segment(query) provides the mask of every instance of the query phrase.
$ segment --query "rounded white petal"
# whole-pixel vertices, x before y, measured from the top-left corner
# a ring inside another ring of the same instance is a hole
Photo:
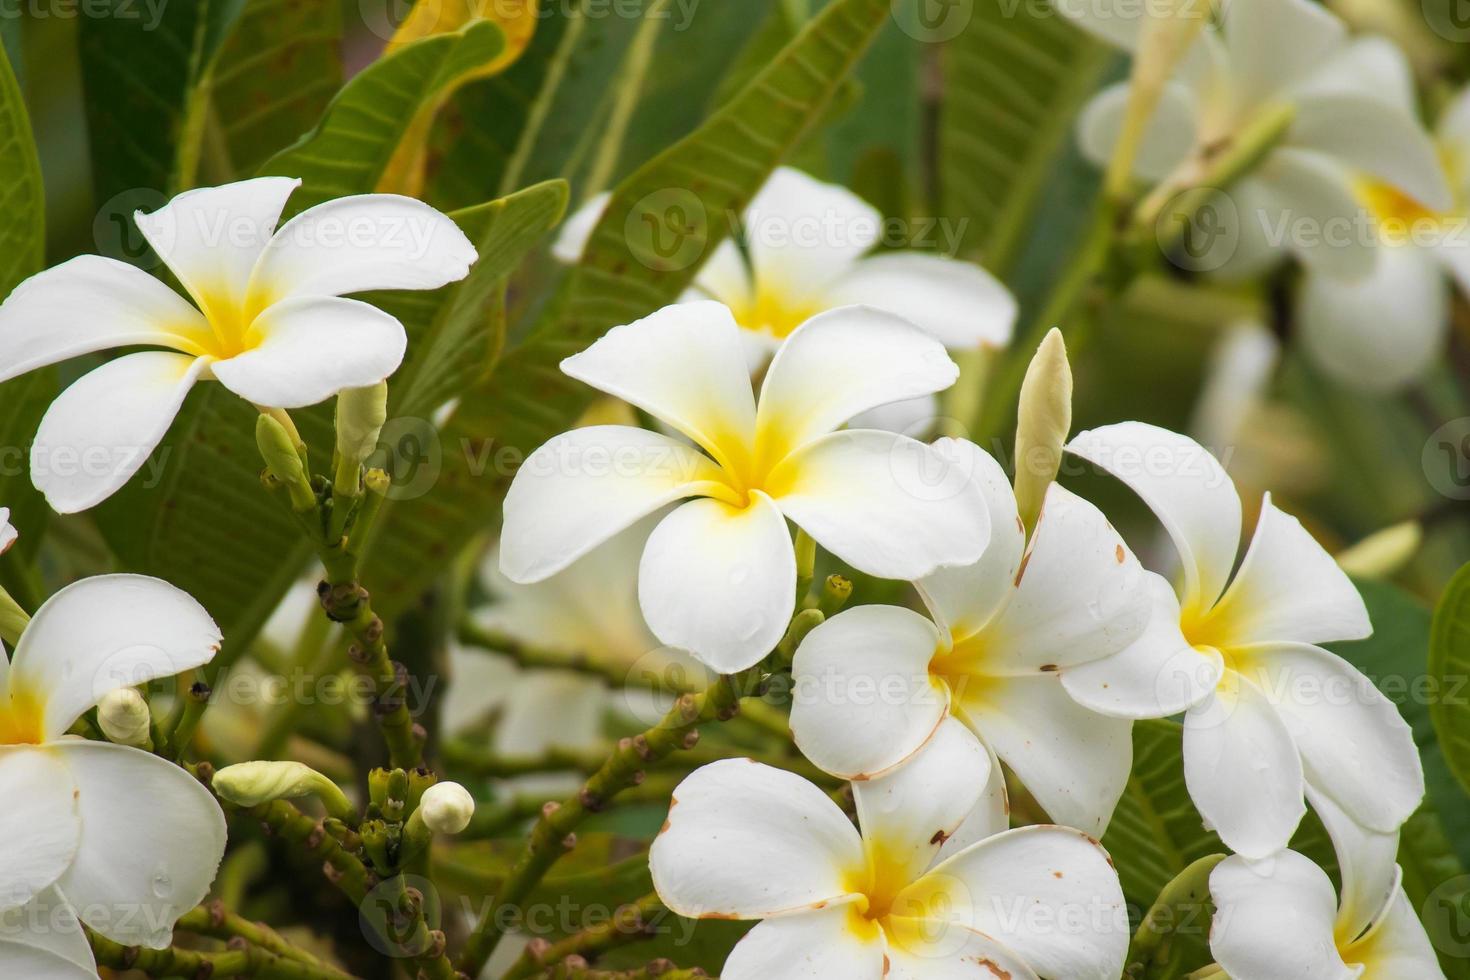
[[[1233,483],[1219,462],[1203,447],[1188,437],[1146,423],[1124,422],[1080,433],[1067,447],[1068,451],[1096,465],[1131,487],[1156,514],[1181,555],[1186,577],[1185,608],[1210,606],[1222,592],[1234,566],[1240,541],[1242,519],[1240,502]]]
[[[46,737],[59,738],[81,714],[97,704],[106,693],[208,664],[218,650],[223,636],[204,608],[185,592],[161,580],[133,574],[113,574],[82,579],[58,591],[37,610],[16,648],[8,681],[12,695],[24,691],[43,705]]]
[[[757,289],[788,297],[816,296],[841,277],[882,238],[882,215],[844,186],[822,182],[794,168],[783,167],[776,170],[749,205],[742,220]]]
[[[693,439],[724,465],[738,468],[745,464],[755,424],[755,405],[739,330],[729,309],[719,303],[704,301],[671,305],[637,322],[615,327],[585,350],[561,362],[563,373],[638,407]]]
[[[235,318],[243,309],[252,271],[274,233],[287,199],[302,181],[283,177],[260,177],[214,187],[200,188],[181,193],[152,214],[135,213],[134,218],[145,239],[208,315],[227,321]]]
[[[986,935],[954,922],[893,918],[885,923],[889,943],[887,953],[889,963],[888,980],[1039,980],[1030,966],[1002,944]]]
[[[1121,886],[1106,851],[1094,840],[1081,832],[1059,827],[1035,826],[1006,832],[982,841],[941,864],[900,895],[896,905],[928,909],[934,915],[963,923],[1002,944],[1042,976],[1082,980],[1115,980],[1121,974],[1129,942],[1129,925]]]
[[[972,635],[989,622],[996,610],[1011,593],[1021,563],[1026,537],[1010,481],[1000,464],[990,455],[968,440],[945,438],[934,443],[934,449],[964,472],[969,472],[983,495],[990,518],[990,540],[978,561],[967,565],[942,568],[915,583],[924,602],[941,626],[957,639]]]
[[[131,345],[161,346],[198,353],[211,336],[208,324],[194,307],[163,283],[132,265],[88,254],[67,261],[21,282],[0,307],[0,382],[79,355]]]
[[[256,346],[234,357],[213,363],[213,375],[234,393],[259,406],[291,409],[317,404],[345,389],[373,386],[395,372],[403,360],[407,342],[406,330],[396,318],[366,303],[344,298],[304,296],[285,300],[266,309],[254,321],[250,331],[259,338]]]
[[[78,740],[63,740],[50,747],[62,757],[78,787],[82,832],[78,856],[59,882],[59,888],[74,905],[81,920],[97,932],[117,942],[162,949],[169,944],[175,920],[204,900],[217,871],[226,845],[225,817],[211,794],[187,772],[151,754],[123,746]]]
[[[1267,858],[1286,847],[1305,813],[1303,763],[1285,722],[1260,690],[1248,679],[1232,674],[1215,694],[1187,712],[1184,719],[1183,756],[1186,786],[1207,827],[1216,831],[1228,847],[1247,858]]]
[[[933,736],[948,712],[948,690],[932,679],[927,666],[941,645],[940,634],[926,618],[901,607],[872,605],[850,608],[812,630],[800,644],[793,661],[793,685],[790,724],[795,743],[805,756],[822,769],[847,779],[867,779],[884,773],[907,760]]]
[[[1024,677],[974,678],[953,696],[961,714],[1029,790],[1054,821],[1099,837],[1105,832],[1128,780],[1132,759],[1131,722],[1099,715],[1073,702],[1055,675],[1036,675]]]
[[[1399,889],[1400,873],[1396,863],[1400,836],[1397,831],[1385,833],[1366,828],[1352,819],[1330,798],[1308,783],[1307,798],[1328,832],[1337,856],[1342,885],[1339,897],[1335,931],[1339,941],[1345,941],[1362,935],[1381,915]]]
[[[600,679],[568,671],[536,670],[525,672],[512,681],[513,689],[505,700],[494,732],[493,745],[496,752],[510,758],[536,758],[554,750],[595,751],[604,746],[603,717],[608,700],[607,688]]]
[[[529,583],[545,579],[567,567],[606,540],[665,505],[721,486],[722,474],[709,459],[686,444],[668,436],[626,426],[592,426],[563,433],[536,450],[520,467],[506,496],[499,567],[512,582]]]
[[[1376,240],[1374,231],[1366,226],[1364,211],[1350,184],[1350,172],[1346,164],[1311,150],[1282,146],[1270,153],[1257,168],[1242,194],[1236,196],[1239,218],[1248,226],[1253,224],[1274,250],[1292,254],[1311,270],[1343,279],[1356,279],[1371,274],[1375,260]]]
[[[73,908],[55,887],[41,892],[29,905],[0,912],[0,975],[23,977],[27,980],[61,980],[96,979],[97,970],[92,949]],[[11,974],[7,970],[18,962],[34,963],[39,972]],[[25,955],[36,956],[33,960],[26,960]],[[13,961],[10,956],[21,957]]]
[[[1300,336],[1304,348],[1321,368],[1339,382],[1367,392],[1388,392],[1418,380],[1440,355],[1450,327],[1450,290],[1442,269],[1431,253],[1411,244],[1383,245],[1376,249],[1376,259],[1372,272],[1359,280],[1343,280],[1310,271],[1304,278],[1298,300]],[[1463,250],[1463,245],[1448,244],[1444,251]]]
[[[1446,211],[1455,204],[1434,142],[1412,113],[1407,113],[1381,98],[1353,93],[1315,93],[1298,101],[1296,114],[1286,138],[1293,146],[1327,156],[1338,164],[1383,180],[1433,211]]]
[[[791,537],[783,515],[765,494],[755,491],[745,509],[708,498],[687,502],[663,520],[650,536],[638,573],[640,604],[649,627],[663,643],[685,650],[716,671],[727,674],[751,667],[771,651],[784,634],[795,608],[796,562]]]
[[[822,437],[789,458],[769,477],[766,486],[782,511],[829,551],[861,572],[889,579],[916,580],[943,566],[969,564],[979,559],[989,539],[990,519],[980,490],[964,469],[945,459],[933,448],[903,436],[869,430],[847,430]]]
[[[698,273],[691,291],[696,297],[714,299],[736,310],[746,310],[752,302],[753,288],[750,271],[743,253],[733,240],[725,239],[713,252]],[[752,374],[768,360],[770,355],[769,342],[775,340],[767,333],[756,333],[758,324],[742,324],[742,339],[748,342],[754,337],[768,343],[761,344],[763,352],[758,365],[752,367]]]
[[[551,252],[554,258],[566,265],[575,265],[580,262],[592,233],[604,215],[612,197],[611,192],[602,192],[592,197],[565,219],[551,248]]]
[[[1004,347],[1010,342],[1018,312],[1017,300],[999,280],[977,264],[941,256],[917,252],[891,252],[863,259],[829,291],[829,302],[834,306],[861,305],[891,312],[919,327],[950,349]]]
[[[1346,42],[1347,28],[1334,14],[1310,0],[1233,0],[1224,10],[1223,27],[1226,51],[1232,70],[1232,89],[1240,110],[1245,111],[1303,81]]]
[[[1372,627],[1365,604],[1353,583],[1329,553],[1302,527],[1298,519],[1276,508],[1269,493],[1265,497],[1256,530],[1240,569],[1223,597],[1201,626],[1229,646],[1286,642],[1312,643],[1359,639],[1372,635]]]
[[[1326,94],[1354,94],[1384,102],[1411,119],[1417,112],[1417,96],[1412,67],[1403,50],[1388,38],[1380,36],[1364,36],[1355,38],[1325,61],[1298,90],[1299,95]]]
[[[762,385],[757,416],[757,442],[761,456],[769,465],[778,462],[787,454],[832,431],[860,413],[876,407],[946,389],[958,379],[958,370],[941,343],[897,315],[868,307],[843,307],[815,316],[794,331],[776,353]]]
[[[871,862],[884,868],[889,880],[907,883],[916,880],[930,867],[947,839],[952,836],[980,803],[991,776],[992,759],[975,735],[956,719],[945,719],[929,742],[910,762],[879,778],[852,783],[859,825]]]
[[[1423,768],[1410,728],[1393,703],[1363,674],[1337,655],[1307,644],[1282,644],[1249,648],[1238,654],[1289,730],[1302,759],[1306,779],[1341,806],[1350,817],[1377,831],[1393,832],[1417,810],[1425,791]]]
[[[1164,85],[1159,103],[1144,133],[1133,167],[1135,175],[1157,182],[1172,174],[1193,150],[1196,142],[1196,125],[1199,109],[1189,88],[1177,81]],[[1095,164],[1103,166],[1111,159],[1114,147],[1121,133],[1132,89],[1131,83],[1120,82],[1104,89],[1087,104],[1078,124],[1078,138],[1082,152]]]
[[[938,860],[946,860],[978,842],[1009,829],[1009,804],[1004,770],[993,750],[982,742],[991,762],[990,775],[976,806],[940,849]]]
[[[90,969],[54,952],[31,945],[8,940],[0,940],[0,970],[4,975],[31,980],[97,980],[98,974],[95,967]]]
[[[922,441],[934,432],[941,418],[941,403],[937,396],[931,394],[895,402],[859,413],[850,420],[849,427],[856,429],[874,429],[903,434]]]
[[[10,802],[0,809],[0,915],[29,903],[61,877],[78,852],[81,829],[75,793],[76,788],[66,768],[48,750],[26,746],[0,748],[0,798]]]
[[[650,850],[650,869],[659,898],[672,910],[687,917],[760,918],[818,908],[850,894],[849,881],[865,866],[861,839],[842,812],[815,786],[796,775],[743,759],[730,759],[705,766],[687,777],[674,791],[668,820]]]
[[[985,628],[983,644],[988,665],[996,672],[1023,674],[1062,669],[1112,656],[1142,636],[1153,607],[1145,573],[1116,531],[1096,507],[1057,484],[1049,486],[1029,550],[1020,565],[1011,595]]]
[[[1404,891],[1400,887],[1387,906],[1386,913],[1371,932],[1345,949],[1344,957],[1352,965],[1365,967],[1364,976],[1371,978],[1413,978],[1417,980],[1445,980],[1438,957],[1423,924]]]
[[[1210,935],[1211,952],[1233,980],[1346,980],[1354,975],[1340,957],[1333,937],[1336,903],[1331,882],[1324,872],[1304,856],[1289,850],[1255,863],[1240,856],[1230,857],[1215,868],[1210,877],[1210,892],[1217,909]]]
[[[10,524],[10,508],[0,508],[0,555],[5,554],[15,543],[19,537],[17,530]]]
[[[1063,685],[1073,699],[1094,711],[1114,717],[1136,720],[1168,717],[1184,711],[1207,698],[1218,685],[1223,667],[1222,659],[1193,647],[1180,631],[1180,603],[1166,579],[1146,572],[1143,587],[1153,599],[1152,612],[1142,636],[1114,655],[1060,670]]]
[[[74,513],[89,509],[118,492],[141,467],[166,434],[190,389],[210,365],[209,359],[168,352],[149,351],[125,355],[100,366],[73,383],[52,404],[43,417],[31,448],[31,479],[57,513]]]
[[[725,980],[882,980],[887,975],[883,933],[876,925],[863,919],[851,903],[769,920],[758,924],[735,946],[719,974]]]
[[[1264,275],[1282,264],[1287,259],[1291,223],[1302,216],[1279,201],[1270,180],[1252,172],[1238,180],[1228,191],[1229,206],[1222,206],[1220,233],[1227,235],[1232,227],[1237,233],[1235,240],[1219,239],[1226,244],[1214,245],[1211,239],[1205,239],[1205,251],[1198,260],[1207,264],[1214,259],[1223,260],[1213,275],[1225,281],[1238,282]],[[1359,249],[1351,254],[1363,258],[1372,258]],[[1358,265],[1354,274],[1364,274],[1366,268]],[[1269,164],[1274,157],[1268,157],[1264,163]]]
[[[289,297],[327,297],[380,289],[429,290],[464,278],[477,258],[476,250],[453,220],[425,203],[412,198],[388,194],[366,194],[328,201],[296,215],[278,230],[261,253],[250,280],[249,312],[255,313]]]

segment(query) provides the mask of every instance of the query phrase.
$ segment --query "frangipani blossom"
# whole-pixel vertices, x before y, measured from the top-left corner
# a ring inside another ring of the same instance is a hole
[[[10,660],[0,653],[0,800],[0,889],[0,975],[55,980],[97,976],[89,946],[74,919],[119,943],[159,948],[169,945],[174,921],[205,898],[222,857],[227,835],[223,815],[210,793],[186,771],[140,749],[67,736],[73,723],[111,691],[201,666],[216,654],[222,637],[207,613],[188,595],[160,580],[132,575],[110,575],[81,580],[55,594],[36,612]]]
[[[32,448],[32,479],[59,513],[91,508],[120,489],[159,444],[195,382],[211,377],[256,406],[289,409],[318,403],[344,389],[374,385],[397,370],[406,349],[406,331],[393,316],[344,294],[380,289],[434,289],[465,276],[477,253],[453,221],[421,202],[393,195],[363,195],[334,200],[306,210],[274,230],[287,199],[301,181],[282,177],[264,177],[182,193],[153,214],[134,215],[141,234],[189,293],[194,306],[159,280],[126,263],[87,254],[26,279],[0,307],[0,381],[84,354],[131,346],[162,348],[123,355],[90,372],[59,396],[43,418]]]
[[[1017,512],[1017,500],[999,463],[971,443],[945,439],[936,447],[974,475],[991,511],[992,539],[980,561],[967,567],[943,569],[916,582],[934,620],[897,606],[861,606],[841,613],[809,633],[794,657],[791,726],[796,743],[816,765],[837,775],[860,780],[888,773],[918,752],[952,713],[964,722],[1022,781],[1054,821],[1101,836],[1126,785],[1132,762],[1131,721],[1100,715],[1071,697],[1073,677],[1126,676],[1125,665],[1104,666],[1143,634],[1151,610],[1144,571],[1097,508],[1057,485],[1051,486],[1029,548]]]
[[[5,554],[15,543],[18,539],[18,532],[10,523],[10,508],[0,508],[0,555]]]
[[[1373,84],[1373,67],[1387,43],[1377,39],[1349,42],[1345,25],[1325,7],[1310,0],[1232,0],[1224,5],[1220,31],[1204,31],[1189,51],[1152,117],[1134,166],[1138,177],[1184,188],[1208,179],[1212,164],[1229,153],[1248,130],[1274,112],[1291,114],[1281,141],[1228,190],[1238,239],[1225,271],[1242,276],[1261,272],[1290,251],[1308,265],[1341,277],[1365,276],[1373,267],[1373,243],[1358,233],[1360,210],[1349,179],[1352,171],[1372,175],[1428,207],[1442,210],[1451,198],[1431,141],[1413,114],[1385,99]],[[1119,0],[1052,0],[1057,8],[1085,29],[1126,50],[1136,50],[1146,18],[1136,5]],[[1130,86],[1122,82],[1103,91],[1088,106],[1078,127],[1083,151],[1099,165],[1107,161],[1121,132]],[[1191,5],[1188,16],[1201,16],[1206,5]]]
[[[547,579],[628,525],[677,501],[693,497],[660,520],[644,550],[638,576],[640,602],[647,625],[663,643],[688,651],[722,674],[756,664],[781,638],[795,607],[796,560],[787,517],[835,556],[867,574],[894,579],[919,578],[942,566],[976,561],[989,538],[989,519],[980,490],[930,447],[892,432],[835,429],[865,409],[943,389],[954,383],[959,371],[939,343],[891,314],[860,306],[818,315],[795,331],[774,357],[755,401],[737,327],[728,307],[706,301],[670,306],[634,324],[616,327],[586,350],[562,362],[563,372],[641,409],[695,443],[628,426],[592,426],[563,433],[535,451],[519,470],[506,497],[500,568],[510,580],[525,584]]]
[[[817,787],[793,774],[742,759],[721,761],[694,772],[674,792],[667,824],[651,848],[650,865],[656,890],[668,908],[688,918],[763,919],[735,946],[720,975],[728,980],[795,980],[801,978],[924,980],[1037,980],[1115,980],[1122,970],[1128,944],[1126,911],[1118,877],[1100,844],[1078,831],[1045,825],[1006,831],[998,768],[965,727],[951,721],[942,726],[922,755],[889,776],[852,785],[861,833]]]
[[[1235,487],[1217,460],[1193,440],[1153,426],[1129,421],[1080,434],[1067,448],[1130,486],[1157,515],[1182,559],[1183,573],[1178,593],[1154,576],[1155,609],[1146,634],[1123,659],[1139,669],[1131,683],[1073,683],[1068,691],[1094,709],[1124,717],[1155,717],[1185,710],[1183,748],[1186,783],[1200,814],[1234,852],[1259,860],[1285,848],[1305,811],[1304,790],[1311,788],[1372,830],[1391,834],[1416,810],[1425,789],[1422,766],[1409,728],[1393,705],[1359,670],[1315,644],[1365,638],[1372,630],[1364,603],[1350,579],[1296,519],[1278,509],[1267,493],[1251,543],[1233,576],[1242,530],[1242,508]]]
[[[1435,951],[1402,886],[1402,873],[1395,864],[1400,835],[1375,833],[1356,824],[1332,804],[1313,795],[1313,802],[1333,841],[1342,875],[1342,896],[1334,894],[1332,881],[1321,868],[1291,849],[1258,863],[1235,855],[1218,865],[1211,874],[1210,891],[1217,910],[1210,936],[1211,953],[1233,980],[1445,980]]]
[[[1416,380],[1442,357],[1451,321],[1451,282],[1464,295],[1470,295],[1470,91],[1467,87],[1448,104],[1439,118],[1435,138],[1453,195],[1452,205],[1443,211],[1433,211],[1381,181],[1361,176],[1355,184],[1356,194],[1373,221],[1379,246],[1373,272],[1355,281],[1309,271],[1297,299],[1302,347],[1322,369],[1341,382],[1371,392],[1392,391]],[[1414,96],[1407,65],[1388,61],[1377,89],[1410,107]]]
[[[741,217],[745,251],[729,238],[716,248],[684,300],[714,299],[729,306],[741,328],[753,368],[758,370],[797,327],[819,313],[849,305],[865,305],[901,316],[954,350],[1005,347],[1011,341],[1018,305],[1006,287],[978,264],[913,250],[873,252],[885,234],[883,215],[842,185],[822,182],[801,171],[784,166],[775,171]],[[593,199],[567,220],[553,253],[568,265],[577,263],[611,196],[605,193]],[[935,400],[928,395],[892,406],[863,420],[873,427],[904,431],[912,423],[935,417]]]

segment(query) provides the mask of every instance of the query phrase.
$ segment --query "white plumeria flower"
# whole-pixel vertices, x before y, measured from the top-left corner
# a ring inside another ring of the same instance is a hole
[[[716,248],[684,299],[715,299],[729,306],[741,328],[753,369],[758,370],[797,327],[819,313],[849,305],[866,305],[899,315],[929,333],[953,351],[1009,345],[1017,314],[1017,302],[1003,284],[976,264],[916,250],[872,252],[885,235],[883,215],[844,186],[820,181],[801,171],[783,166],[775,171],[741,217],[746,252],[729,238]],[[605,193],[589,201],[567,221],[553,251],[564,263],[576,264],[611,197]],[[876,410],[860,421],[860,426],[910,432],[938,414],[935,399],[928,395]]]
[[[1328,875],[1309,859],[1291,849],[1260,862],[1231,856],[1211,873],[1210,891],[1217,910],[1210,936],[1211,953],[1233,980],[1445,980],[1435,951],[1402,886],[1402,874],[1395,864],[1400,835],[1375,833],[1356,824],[1338,808],[1314,795],[1313,804],[1332,837],[1341,872],[1342,890],[1339,898]]]
[[[0,555],[5,554],[15,543],[18,539],[18,532],[10,523],[10,508],[0,508]]]
[[[1151,575],[1155,607],[1147,632],[1114,663],[1130,665],[1129,677],[1098,676],[1068,687],[1073,696],[1097,710],[1122,717],[1156,717],[1185,711],[1183,748],[1186,783],[1200,813],[1231,849],[1249,858],[1264,858],[1285,848],[1305,811],[1304,790],[1312,787],[1370,829],[1392,833],[1415,811],[1424,793],[1423,769],[1409,728],[1392,703],[1359,670],[1315,644],[1364,638],[1373,632],[1366,608],[1353,583],[1297,520],[1278,509],[1267,493],[1250,546],[1233,577],[1242,529],[1242,506],[1234,485],[1218,461],[1194,440],[1150,425],[1128,421],[1080,434],[1066,448],[1128,484],[1156,514],[1182,559],[1183,574],[1178,593],[1162,578]]]
[[[1440,116],[1435,137],[1453,195],[1453,203],[1445,211],[1433,211],[1381,181],[1361,177],[1355,185],[1358,198],[1372,218],[1378,234],[1377,260],[1372,273],[1355,281],[1318,273],[1309,273],[1303,281],[1297,305],[1302,343],[1315,362],[1338,381],[1369,392],[1388,392],[1417,380],[1442,357],[1451,322],[1451,282],[1465,296],[1470,296],[1470,91],[1468,87],[1455,97]],[[1379,91],[1397,94],[1396,100],[1412,106],[1413,92],[1406,64],[1387,62]]]
[[[1016,497],[999,463],[971,443],[946,439],[936,445],[972,474],[986,496],[993,537],[980,561],[967,567],[943,569],[915,583],[934,619],[894,606],[861,606],[841,613],[808,634],[794,658],[791,727],[797,745],[815,765],[845,778],[862,780],[887,773],[918,752],[951,713],[964,722],[1021,780],[1055,821],[1101,837],[1128,780],[1132,760],[1131,721],[1104,716],[1076,702],[1069,693],[1075,676],[1086,678],[1143,634],[1151,608],[1142,568],[1098,509],[1058,485],[1051,486],[1029,547],[1018,515]]]
[[[965,728],[952,720],[940,729],[922,755],[892,775],[852,785],[861,833],[819,788],[793,774],[742,759],[721,761],[698,770],[676,788],[665,828],[651,846],[650,865],[657,894],[670,909],[689,918],[762,919],[736,946],[720,974],[727,980],[794,980],[819,977],[849,980],[992,980],[996,977],[1115,980],[1121,973],[1128,946],[1127,916],[1117,874],[1099,843],[1075,830],[1041,825],[1007,832],[1003,808],[997,806],[999,769]]]
[[[834,555],[866,574],[895,579],[921,578],[941,566],[976,561],[989,538],[989,519],[979,489],[930,447],[892,432],[835,429],[865,409],[949,387],[959,372],[940,344],[893,315],[857,306],[821,314],[797,329],[775,355],[756,406],[735,320],[724,305],[706,301],[671,306],[639,322],[615,328],[585,351],[561,362],[563,372],[647,412],[697,444],[628,426],[593,426],[566,432],[535,451],[517,473],[506,499],[500,564],[508,579],[525,584],[546,579],[632,523],[678,500],[699,498],[677,507],[655,527],[642,556],[637,583],[644,619],[662,643],[688,651],[722,674],[755,665],[781,638],[795,607],[796,562],[787,517]]]
[[[1416,118],[1375,89],[1373,66],[1384,56],[1384,40],[1349,41],[1344,23],[1313,0],[1230,0],[1224,7],[1220,32],[1205,31],[1191,48],[1152,117],[1134,166],[1138,177],[1188,187],[1208,178],[1211,163],[1230,151],[1251,125],[1266,114],[1289,108],[1292,117],[1281,142],[1229,190],[1238,238],[1225,272],[1248,276],[1266,268],[1289,251],[1307,264],[1342,277],[1365,276],[1373,266],[1373,243],[1361,234],[1361,210],[1352,192],[1350,171],[1371,174],[1431,208],[1447,208],[1451,198],[1431,141]],[[1054,6],[1089,31],[1129,51],[1137,49],[1145,18],[1129,0],[1053,0]],[[1107,161],[1120,134],[1129,95],[1129,83],[1120,83],[1101,92],[1086,109],[1078,127],[1083,151],[1098,164]]]
[[[135,575],[109,575],[82,580],[58,592],[37,611],[9,661],[0,651],[0,798],[8,802],[0,811],[0,923],[0,975],[57,980],[97,976],[90,949],[75,919],[119,944],[166,948],[176,919],[204,899],[222,858],[227,835],[223,815],[210,793],[184,770],[139,749],[66,736],[72,724],[111,691],[202,666],[216,654],[222,637],[205,610],[187,594],[159,580]]]
[[[84,354],[130,346],[166,348],[123,355],[90,372],[59,396],[42,420],[32,448],[32,480],[58,512],[78,512],[96,505],[120,489],[156,448],[195,382],[211,377],[256,406],[289,409],[318,403],[344,389],[374,385],[396,371],[405,353],[406,333],[394,316],[343,295],[377,289],[434,289],[465,276],[477,253],[453,221],[416,199],[378,194],[341,198],[306,210],[274,230],[284,205],[300,180],[266,177],[182,193],[153,214],[134,215],[142,235],[192,297],[192,305],[159,280],[123,262],[91,255],[74,258],[22,282],[0,308],[0,381]]]

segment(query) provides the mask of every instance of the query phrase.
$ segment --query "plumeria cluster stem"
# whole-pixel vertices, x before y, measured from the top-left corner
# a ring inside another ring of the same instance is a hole
[[[588,957],[637,941],[650,935],[657,917],[671,915],[656,894],[651,894],[616,909],[609,921],[583,930],[554,943],[532,941],[513,965],[505,972],[503,980],[523,980],[549,968],[554,969],[575,958],[580,958],[584,966]]]
[[[120,970],[137,970],[153,977],[223,978],[236,977],[253,977],[259,980],[350,980],[351,975],[331,967],[281,956],[267,949],[241,941],[237,947],[214,953],[170,947],[160,950],[126,946],[94,934],[89,936],[98,965]]]

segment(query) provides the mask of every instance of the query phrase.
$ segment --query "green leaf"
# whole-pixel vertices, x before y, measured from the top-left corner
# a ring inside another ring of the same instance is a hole
[[[105,206],[120,194],[149,191],[170,195],[192,184],[208,105],[206,81],[219,48],[240,15],[246,0],[198,0],[188,3],[139,4],[136,0],[98,0],[107,8],[80,19],[78,34],[96,196]],[[142,200],[118,203],[126,214]]]
[[[1413,907],[1418,910],[1448,980],[1470,980],[1470,902],[1470,877],[1447,837],[1441,817],[1431,801],[1427,801],[1405,825],[1400,834],[1399,864],[1403,872],[1403,886]]]
[[[1212,854],[1190,864],[1164,888],[1145,916],[1132,940],[1124,973],[1131,980],[1150,980],[1179,977],[1210,962],[1207,951],[1202,955],[1202,937],[1207,935],[1214,912],[1210,897],[1209,878],[1214,868],[1226,858],[1226,854]]]
[[[1430,636],[1429,675],[1444,695],[1433,699],[1429,709],[1434,730],[1449,767],[1464,788],[1470,792],[1470,699],[1467,695],[1466,682],[1470,677],[1470,564],[1466,564],[1451,580],[1434,611]]]
[[[332,199],[374,190],[421,107],[467,71],[494,58],[504,47],[504,36],[497,24],[479,20],[458,33],[432,36],[409,45],[377,61],[353,78],[332,100],[316,127],[296,143],[267,160],[259,172],[302,178],[303,184],[289,202],[287,216]]]
[[[205,162],[209,164],[211,147],[220,159],[214,160],[221,180],[254,174],[267,158],[303,136],[318,120],[343,81],[341,8],[337,0],[248,0],[239,22],[221,49],[211,79],[214,112],[206,136]]]
[[[561,375],[558,364],[616,324],[632,321],[676,300],[727,230],[717,218],[742,211],[788,151],[817,119],[889,14],[889,0],[833,0],[761,74],[690,136],[645,165],[619,186],[578,267],[538,329],[497,363],[490,379],[467,394],[443,431],[427,433],[437,443],[426,452],[435,473],[433,491],[414,509],[411,520],[380,522],[382,547],[392,549],[392,560],[376,560],[372,586],[377,602],[390,610],[401,609],[441,572],[447,559],[498,521],[499,503],[519,462],[527,454],[572,423],[590,401],[593,393]],[[662,256],[647,245],[631,245],[623,229],[647,228],[644,218],[654,219],[658,231],[682,236],[676,255]],[[694,219],[689,227],[664,225],[681,208]]]
[[[1048,183],[1054,161],[1069,141],[1077,110],[1094,90],[1113,56],[1109,50],[1049,9],[1038,10],[1033,4],[976,3],[969,24],[942,49],[943,100],[939,123],[939,179],[942,190],[941,212],[953,219],[967,219],[963,250],[1004,276],[1017,256],[1032,213]]]

